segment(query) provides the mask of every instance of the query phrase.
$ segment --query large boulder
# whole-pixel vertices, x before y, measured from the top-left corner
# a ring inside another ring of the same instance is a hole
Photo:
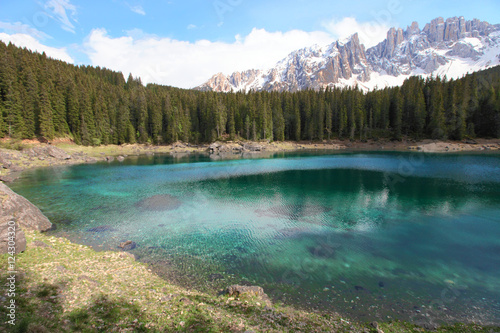
[[[46,231],[52,229],[52,224],[44,214],[35,206],[26,199],[12,191],[8,186],[1,182],[0,183],[0,221],[8,222],[8,220],[16,220],[21,227],[27,229],[41,231]]]
[[[27,149],[23,150],[23,154],[24,153],[30,157],[36,157],[40,158],[40,157],[44,158],[51,157],[58,160],[66,160],[71,159],[71,156],[63,150],[57,147],[51,145],[47,145],[45,146],[40,146]]]
[[[20,253],[26,250],[26,239],[24,233],[17,222],[8,218],[7,216],[2,216],[0,219],[0,254],[6,253],[11,251],[10,247],[15,249],[15,254]]]
[[[52,157],[56,159],[62,160],[66,160],[71,159],[71,156],[68,154],[63,150],[54,146],[48,146],[46,149],[47,154]]]

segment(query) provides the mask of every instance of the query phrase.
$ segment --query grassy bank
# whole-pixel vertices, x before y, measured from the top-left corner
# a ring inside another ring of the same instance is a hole
[[[349,324],[338,317],[302,312],[279,306],[268,307],[258,298],[239,298],[210,295],[184,289],[170,284],[152,273],[145,264],[137,262],[127,252],[95,252],[88,247],[71,243],[67,239],[51,237],[36,232],[27,232],[27,251],[17,256],[18,281],[16,303],[18,307],[15,327],[1,323],[7,331],[47,332],[94,331],[106,332],[147,331],[229,332],[262,331],[280,332],[289,330],[309,332],[324,331],[361,331],[359,326]],[[3,272],[7,271],[7,255],[0,257]],[[2,323],[6,318],[6,309],[2,308]],[[2,282],[7,277],[2,273]]]
[[[409,324],[397,322],[387,323],[355,323],[334,313],[316,313],[301,311],[276,304],[269,306],[259,297],[235,297],[211,295],[175,286],[157,276],[144,264],[135,261],[132,255],[125,252],[95,252],[89,247],[72,243],[63,238],[57,238],[29,230],[26,234],[28,247],[24,253],[17,255],[16,308],[16,326],[8,324],[7,309],[2,306],[0,313],[1,318],[0,331],[11,332],[386,332],[422,332],[426,329]],[[475,326],[456,325],[438,328],[437,332],[500,332],[500,329]],[[1,255],[0,260],[2,287],[6,280],[8,255]],[[6,293],[2,293],[2,305],[11,301]]]

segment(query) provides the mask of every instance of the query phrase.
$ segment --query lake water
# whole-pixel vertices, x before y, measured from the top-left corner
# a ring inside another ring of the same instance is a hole
[[[57,225],[57,230],[50,232],[93,247],[98,250],[116,250],[119,243],[128,240],[136,241],[137,247],[131,251],[140,260],[151,264],[155,272],[169,280],[190,287],[212,292],[234,283],[260,285],[276,301],[310,309],[331,310],[362,321],[399,319],[417,322],[435,322],[472,321],[485,324],[500,324],[500,155],[438,155],[419,153],[278,153],[270,158],[211,161],[208,156],[196,155],[179,158],[160,156],[129,159],[122,163],[117,162],[42,169],[25,172],[20,180],[11,185],[13,189],[33,202]]]

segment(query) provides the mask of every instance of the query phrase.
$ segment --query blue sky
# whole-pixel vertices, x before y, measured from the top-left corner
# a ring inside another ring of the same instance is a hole
[[[421,0],[353,0],[349,1],[327,0],[155,0],[86,0],[26,0],[10,1],[0,0],[0,39],[6,42],[10,41],[17,45],[44,52],[53,57],[77,64],[98,65],[142,77],[144,82],[154,82],[188,88],[200,84],[217,72],[229,73],[235,70],[270,67],[293,50],[315,44],[325,45],[359,31],[363,42],[369,47],[382,40],[390,26],[404,27],[417,20],[421,28],[432,19],[438,17],[464,16],[468,19],[477,18],[493,23],[500,23],[500,0],[457,1]]]

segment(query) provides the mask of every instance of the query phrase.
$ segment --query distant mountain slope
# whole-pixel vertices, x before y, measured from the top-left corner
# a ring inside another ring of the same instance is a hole
[[[239,91],[295,91],[307,89],[317,89],[335,86],[352,86],[356,85],[365,90],[390,86],[401,85],[406,78],[413,75],[424,75],[445,76],[456,78],[468,73],[492,67],[500,64],[500,25],[494,25],[475,19],[467,22],[463,17],[455,17],[445,20],[440,17],[432,21],[421,30],[415,21],[407,30],[392,28],[387,32],[387,39],[366,51],[357,34],[343,41],[337,41],[324,47],[314,46],[295,51],[280,61],[272,68],[265,70],[253,69],[241,72],[236,72],[228,76],[221,73],[215,75],[205,83],[195,89],[222,92]]]

